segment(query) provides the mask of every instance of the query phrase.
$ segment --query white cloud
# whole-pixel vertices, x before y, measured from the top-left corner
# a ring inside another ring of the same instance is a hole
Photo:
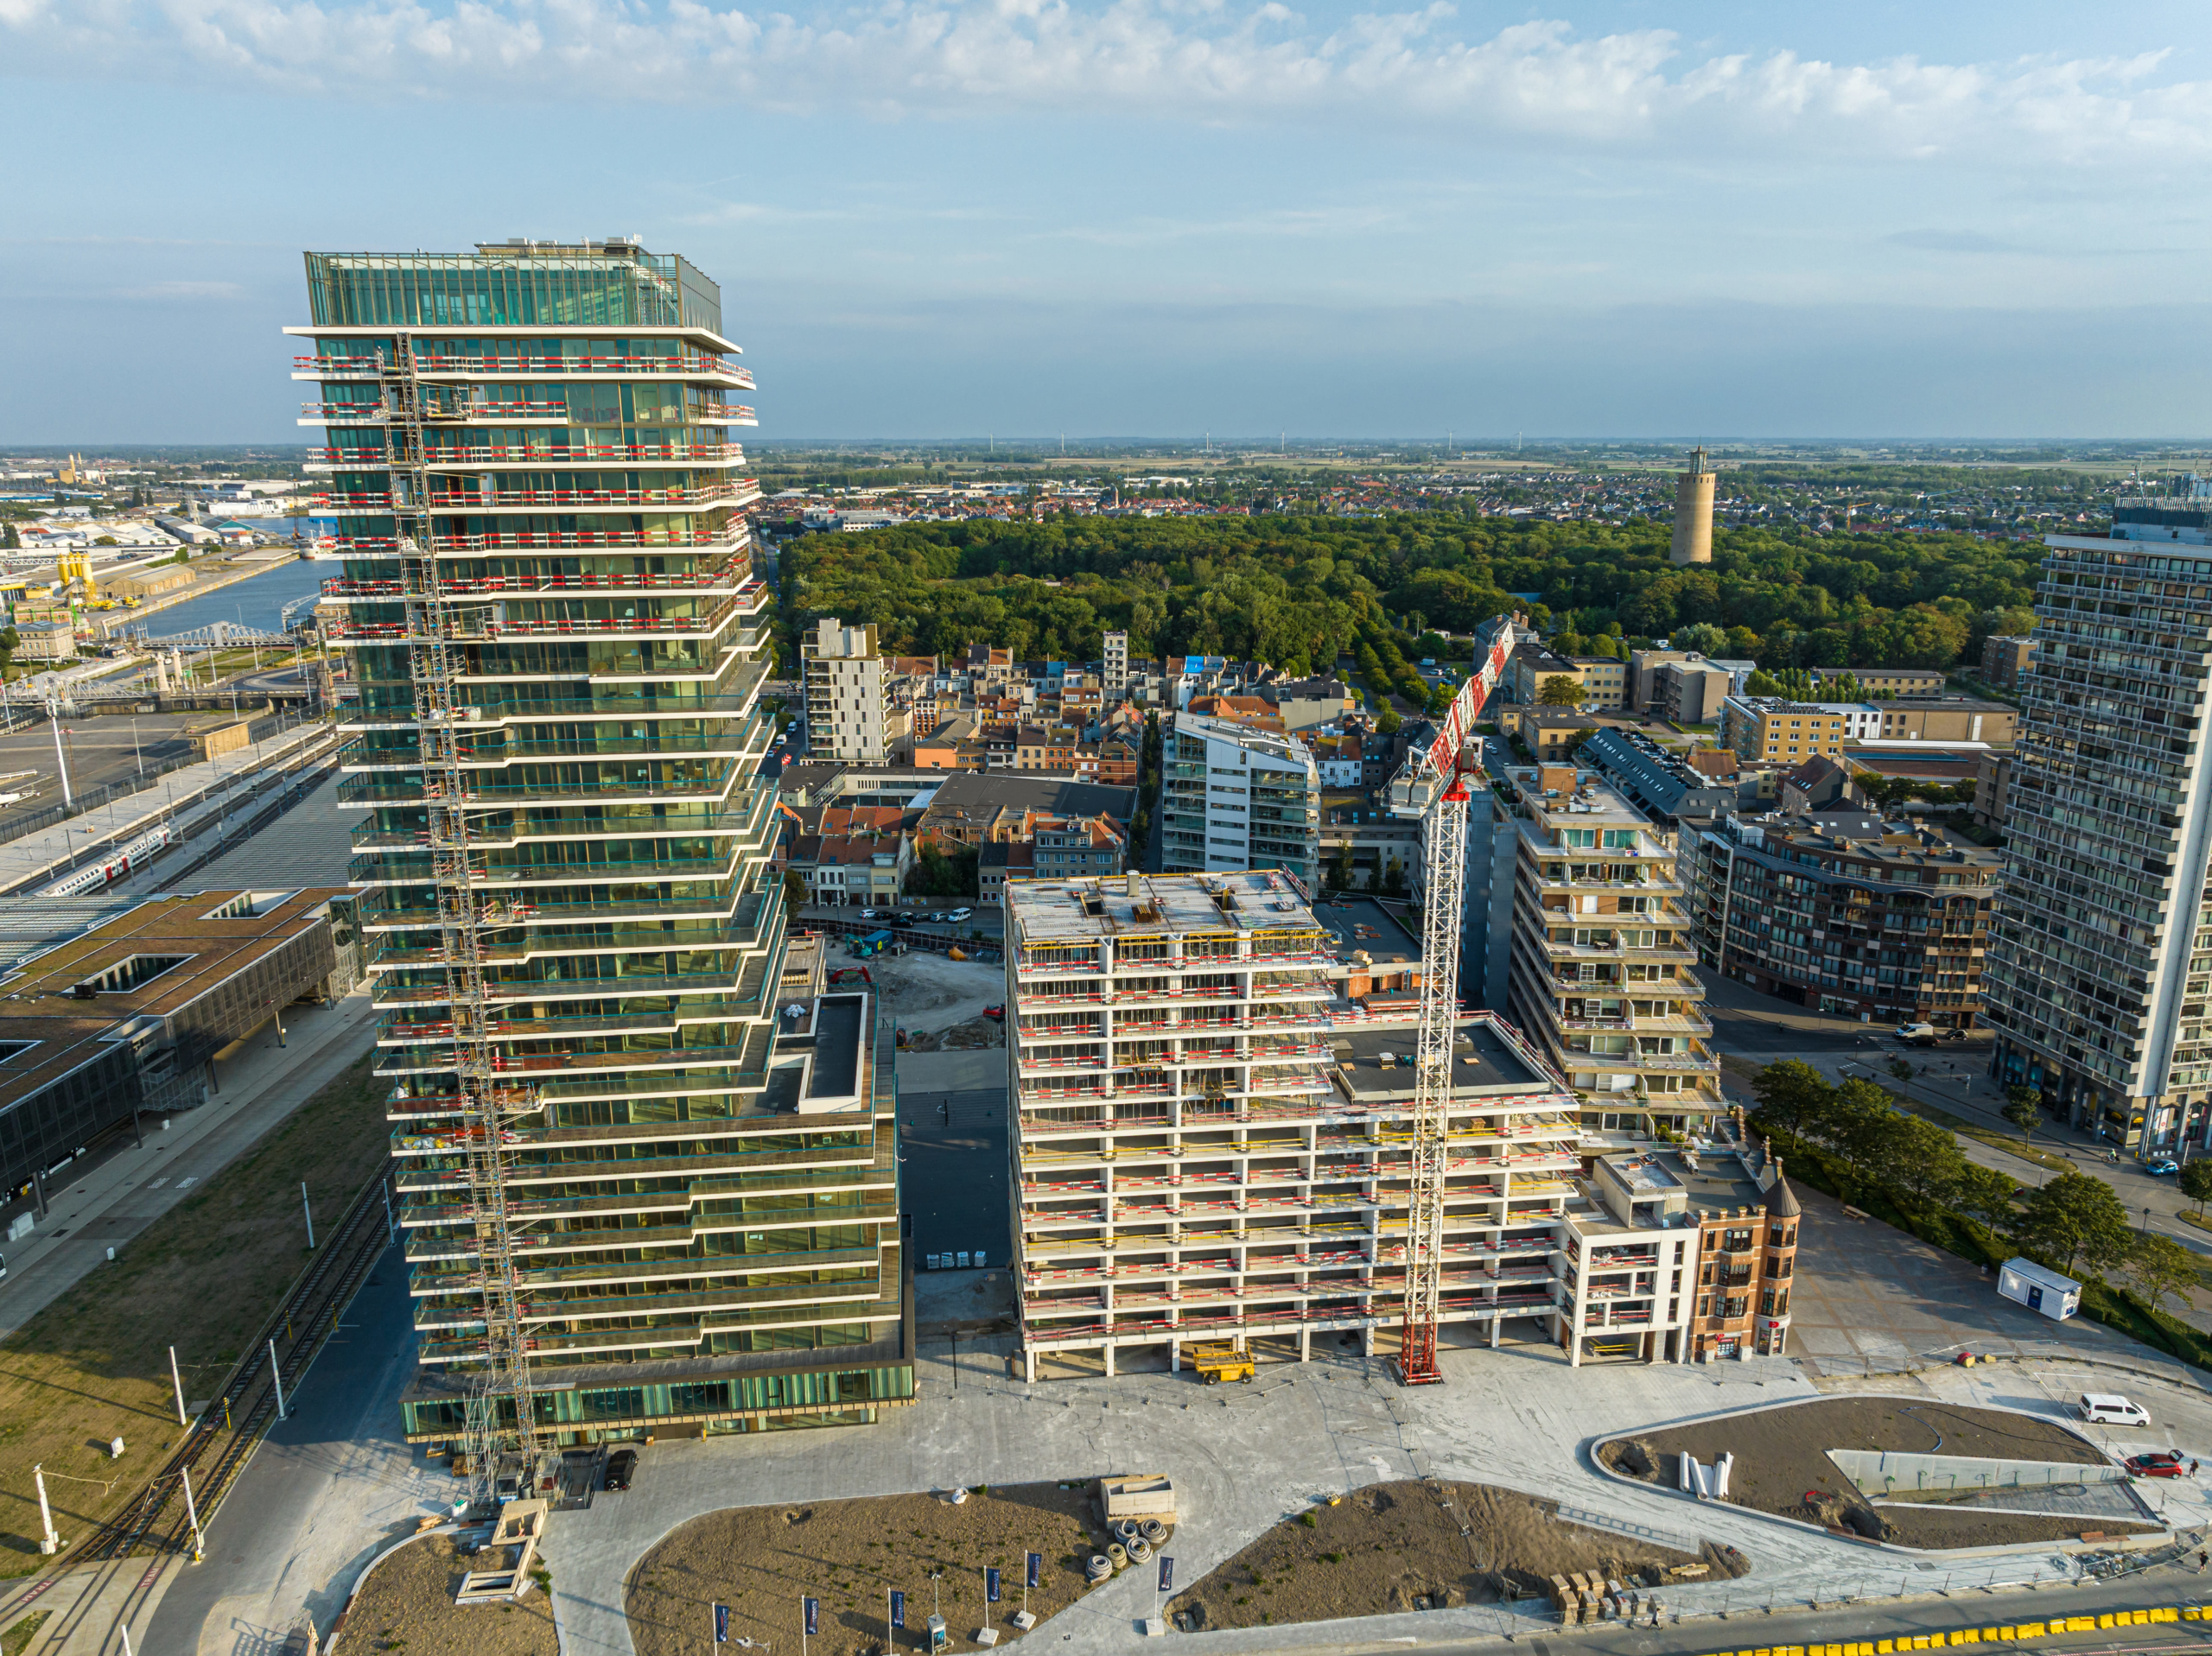
[[[1583,39],[1566,22],[1535,22],[1466,39],[1450,4],[1364,14],[1320,34],[1276,0],[881,0],[798,16],[707,0],[0,0],[0,39],[19,73],[185,78],[363,100],[568,97],[608,104],[861,108],[883,117],[1031,112],[1123,115],[1215,123],[1343,123],[1418,128],[1476,139],[1529,138],[1623,149],[1707,144],[1724,161],[1783,151],[1894,160],[1964,155],[2022,164],[2113,162],[2188,167],[2212,151],[2212,85],[2159,80],[2161,57],[1942,65],[1906,58],[1852,65],[1774,54],[1688,58],[1673,32],[1655,28]]]

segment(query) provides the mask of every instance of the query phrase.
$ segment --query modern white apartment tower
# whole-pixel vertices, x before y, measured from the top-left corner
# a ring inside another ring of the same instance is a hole
[[[1321,793],[1318,770],[1309,748],[1296,738],[1217,717],[1185,713],[1176,714],[1173,732],[1166,736],[1160,810],[1164,868],[1168,872],[1230,872],[1250,868],[1281,868],[1311,887],[1318,879]]]
[[[891,743],[891,689],[874,625],[846,626],[836,617],[823,617],[801,639],[808,752],[813,758],[874,765],[887,763]]]
[[[1117,695],[1127,688],[1128,672],[1128,635],[1127,631],[1109,631],[1103,633],[1102,667],[1102,687],[1108,694]]]

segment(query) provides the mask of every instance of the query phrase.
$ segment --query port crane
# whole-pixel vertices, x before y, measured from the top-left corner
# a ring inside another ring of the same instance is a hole
[[[1475,726],[1512,652],[1514,624],[1503,619],[1485,656],[1459,690],[1426,752],[1416,755],[1391,788],[1391,813],[1422,820],[1425,892],[1421,917],[1421,976],[1406,1247],[1406,1271],[1397,1378],[1405,1386],[1438,1383],[1444,1378],[1437,1361],[1446,1182],[1446,1122],[1452,1088],[1452,1044],[1459,1009],[1458,978],[1465,887],[1465,849],[1470,777],[1480,775],[1480,747],[1467,752]]]

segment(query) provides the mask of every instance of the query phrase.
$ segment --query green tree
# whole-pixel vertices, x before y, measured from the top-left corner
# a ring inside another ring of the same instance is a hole
[[[2192,1310],[2195,1305],[2189,1291],[2199,1284],[2199,1260],[2195,1252],[2172,1237],[2157,1234],[2139,1234],[2128,1254],[2126,1273],[2155,1312],[2163,1296],[2171,1292]]]
[[[2013,1229],[2018,1215],[2012,1196],[2017,1183],[2012,1177],[1996,1170],[1965,1162],[1948,1199],[1957,1210],[1999,1231],[2008,1234]]]
[[[2038,1092],[2034,1088],[2020,1083],[2005,1088],[2006,1102],[2002,1110],[2005,1118],[2024,1132],[2024,1143],[2031,1143],[2033,1131],[2040,1124],[2041,1114]]]
[[[0,527],[0,549],[18,550],[21,547],[19,532],[14,523],[10,522]]]
[[[1926,1203],[1948,1202],[1963,1181],[1964,1170],[1969,1165],[1951,1132],[1919,1116],[1893,1113],[1881,1136],[1878,1153],[1890,1181]]]
[[[1916,1073],[1913,1065],[1908,1061],[1900,1057],[1891,1059],[1885,1067],[1891,1076],[1902,1083],[1910,1082]]]
[[[1808,1135],[1813,1125],[1825,1117],[1834,1102],[1834,1090],[1816,1069],[1797,1059],[1783,1059],[1765,1065],[1753,1082],[1753,1088],[1764,1120],[1775,1127],[1795,1135]]]
[[[1334,891],[1349,891],[1355,882],[1351,846],[1348,841],[1340,845],[1328,866],[1328,884]]]
[[[1584,687],[1574,678],[1563,674],[1548,676],[1540,683],[1537,705],[1548,707],[1580,707],[1586,695]]]
[[[2178,1175],[2178,1184],[2183,1194],[2196,1202],[2198,1215],[2202,1216],[2206,1202],[2212,1197],[2212,1159],[2191,1161],[2183,1165]]]
[[[2077,1262],[2088,1272],[2100,1272],[2127,1258],[2134,1240],[2125,1207],[2107,1183],[2092,1176],[2071,1171],[2056,1176],[2026,1196],[2017,1233],[2025,1252],[2071,1275]]]
[[[1776,696],[1788,695],[1787,690],[1783,682],[1772,674],[1762,669],[1751,673],[1745,682],[1745,693],[1754,695]]]
[[[1707,622],[1695,622],[1676,628],[1669,638],[1669,646],[1675,650],[1696,651],[1710,657],[1724,656],[1728,649],[1727,633],[1721,627]]]

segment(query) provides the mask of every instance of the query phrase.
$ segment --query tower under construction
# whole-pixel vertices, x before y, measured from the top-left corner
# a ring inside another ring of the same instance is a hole
[[[760,706],[770,606],[745,512],[757,493],[732,428],[754,423],[715,284],[683,259],[612,241],[480,244],[473,254],[307,254],[312,342],[294,376],[319,387],[302,421],[327,432],[317,451],[345,574],[326,585],[359,688],[340,797],[367,811],[352,868],[367,941],[419,1351],[403,1408],[409,1440],[512,1454],[612,1438],[862,1422],[913,1395],[909,1276],[899,1234],[892,1051],[869,994],[821,994],[818,971],[787,953],[782,885],[772,875],[774,720]]]

